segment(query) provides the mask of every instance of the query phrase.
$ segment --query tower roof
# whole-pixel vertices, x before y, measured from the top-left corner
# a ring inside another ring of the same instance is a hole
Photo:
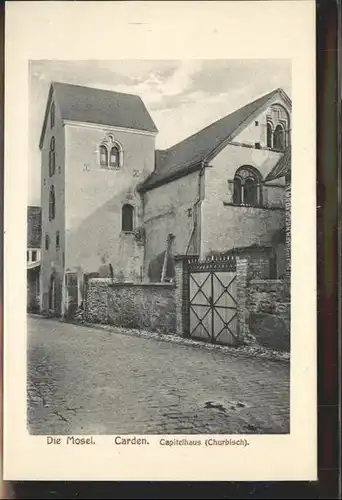
[[[58,106],[62,120],[83,122],[151,132],[157,133],[158,131],[140,96],[95,88],[58,82],[52,82],[49,92],[43,125],[39,145],[41,149],[43,143],[51,102],[53,98]]]

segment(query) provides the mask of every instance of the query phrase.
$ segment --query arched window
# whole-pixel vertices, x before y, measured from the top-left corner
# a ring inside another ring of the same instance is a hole
[[[127,232],[132,232],[134,228],[134,209],[131,205],[127,204],[124,204],[122,208],[122,231]]]
[[[49,250],[49,243],[50,241],[49,236],[47,233],[45,236],[45,250]]]
[[[257,206],[261,204],[261,176],[257,169],[253,167],[248,166],[244,166],[239,168],[236,173],[234,179],[234,190],[233,201],[235,205]]]
[[[108,151],[106,146],[105,145],[101,145],[100,148],[100,163],[101,167],[108,168]]]
[[[272,125],[269,121],[267,124],[267,146],[268,148],[272,148],[272,138],[273,130]]]
[[[117,146],[113,146],[111,149],[110,156],[110,167],[117,168],[120,166],[120,152],[118,147]]]
[[[50,221],[54,219],[55,217],[55,193],[54,186],[51,186],[49,198],[49,219]]]
[[[115,169],[121,168],[123,163],[123,152],[121,144],[117,141],[116,141],[112,135],[110,135],[105,138],[100,146],[99,150],[100,156],[100,164],[102,168],[106,168]]]
[[[50,128],[53,128],[55,123],[55,105],[53,102],[51,106],[50,117]]]
[[[267,147],[272,148],[278,151],[284,151],[286,147],[290,144],[290,116],[287,110],[279,103],[275,103],[269,108],[267,115]]]
[[[285,148],[285,134],[284,129],[282,125],[278,124],[276,128],[275,129],[273,137],[273,148],[279,150],[283,151]]]
[[[50,176],[54,175],[55,171],[55,139],[56,138],[52,137],[50,142],[49,159],[49,170]]]

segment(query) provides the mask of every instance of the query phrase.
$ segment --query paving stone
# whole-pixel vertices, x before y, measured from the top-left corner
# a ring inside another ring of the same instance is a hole
[[[31,317],[28,321],[28,421],[30,432],[34,434],[187,434],[202,433],[219,434],[242,433],[289,433],[289,364],[281,361],[242,356],[230,355],[228,351],[201,349],[189,345],[173,344],[156,339],[123,334],[115,329],[110,332],[98,329]]]

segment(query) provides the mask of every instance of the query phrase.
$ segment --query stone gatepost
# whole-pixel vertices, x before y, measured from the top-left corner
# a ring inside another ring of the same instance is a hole
[[[188,260],[188,256],[180,255],[174,256],[175,278],[175,286],[176,284],[175,292],[176,314],[176,334],[180,336],[187,336],[188,332],[189,316],[189,281]]]
[[[249,312],[247,306],[247,298],[248,274],[249,264],[248,259],[238,255],[236,256],[237,282],[237,304],[238,326],[238,338],[242,341],[250,336],[249,321]]]

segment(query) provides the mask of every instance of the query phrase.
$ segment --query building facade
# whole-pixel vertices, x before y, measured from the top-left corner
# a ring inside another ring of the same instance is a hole
[[[40,279],[41,257],[41,208],[38,206],[29,206],[27,213],[27,251],[26,255],[27,267],[27,312],[39,312],[40,308]]]
[[[158,153],[155,171],[140,188],[144,201],[144,223],[146,232],[145,269],[155,262],[161,262],[168,233],[174,234],[173,252],[177,254],[198,254],[202,258],[214,253],[224,253],[230,250],[257,246],[269,249],[274,254],[276,274],[281,277],[285,271],[285,181],[283,177],[268,178],[269,174],[276,168],[290,145],[291,135],[291,101],[282,90],[277,89],[195,134],[167,150]]]
[[[154,169],[155,138],[157,130],[141,99],[135,96],[77,86],[56,83],[51,85],[40,143],[42,162],[42,233],[43,237],[41,287],[41,310],[65,315],[70,300],[80,302],[80,290],[76,290],[76,297],[68,295],[68,281],[74,283],[76,275],[78,289],[82,287],[82,275],[92,272],[108,272],[109,264],[113,271],[113,275],[117,280],[130,281],[140,279],[143,272],[143,260],[142,201],[136,190],[136,185],[149,175]]]
[[[258,246],[271,249],[277,261],[276,267],[278,276],[284,271],[284,242],[277,239],[285,225],[285,182],[283,178],[267,180],[284,155],[290,144],[291,116],[291,101],[281,89],[277,89],[225,117],[165,151],[155,151],[157,129],[140,98],[136,96],[53,82],[50,89],[40,142],[42,165],[42,250],[41,273],[41,310],[66,315],[71,304],[81,306],[84,275],[91,273],[110,277],[116,281],[156,281],[173,278],[172,254],[195,254],[204,257],[213,253],[222,253],[244,247]]]

